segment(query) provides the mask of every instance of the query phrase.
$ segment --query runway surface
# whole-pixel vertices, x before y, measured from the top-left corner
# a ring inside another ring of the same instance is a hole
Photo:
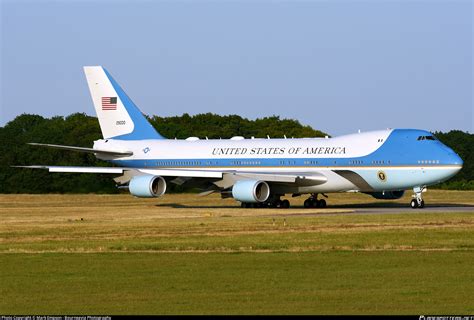
[[[179,203],[167,203],[163,204],[156,204],[155,207],[170,207],[176,209],[197,209],[224,210],[232,209],[227,214],[235,215],[234,210],[245,216],[306,216],[329,215],[380,214],[421,213],[429,213],[472,212],[474,215],[474,205],[464,204],[443,203],[439,204],[430,204],[421,209],[413,209],[407,204],[367,204],[330,205],[326,208],[305,208],[301,206],[292,206],[288,209],[278,208],[252,208],[242,209],[236,206],[190,205]]]
[[[318,209],[317,212],[311,211],[313,209],[303,209],[309,212],[293,213],[287,215],[289,216],[295,216],[302,215],[300,216],[311,215],[341,215],[384,214],[416,213],[421,213],[419,214],[437,212],[441,213],[460,212],[472,212],[474,215],[474,206],[453,205],[439,206],[434,205],[428,206],[422,209],[413,209],[409,206],[403,207],[404,206],[396,207],[340,207],[336,206],[332,207],[328,207],[328,213],[324,212],[324,209]],[[332,211],[335,209],[339,211],[336,212]],[[282,215],[280,210],[279,215]]]
[[[385,213],[403,213],[405,212],[410,213],[414,213],[421,212],[419,213],[428,212],[474,212],[474,206],[427,206],[422,209],[413,209],[407,206],[406,208],[401,207],[389,208],[355,208],[353,209],[355,213],[365,213],[363,214],[372,213],[378,213],[376,214]]]

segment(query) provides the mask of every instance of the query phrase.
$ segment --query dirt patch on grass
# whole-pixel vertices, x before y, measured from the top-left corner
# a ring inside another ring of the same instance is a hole
[[[49,250],[15,249],[11,249],[7,251],[1,251],[0,254],[15,254],[19,253],[32,254],[59,253],[82,253],[86,254],[103,253],[168,253],[196,253],[200,254],[219,253],[279,253],[283,252],[287,253],[310,252],[343,251],[341,252],[381,252],[390,251],[413,252],[443,252],[466,251],[473,251],[472,249],[466,248],[420,248],[408,246],[397,246],[388,245],[381,247],[368,247],[362,248],[346,246],[330,246],[300,247],[276,249],[254,249],[245,247],[237,249],[222,248],[210,249],[186,249],[180,250],[160,249],[138,250],[125,248],[121,250],[104,248],[60,248]]]

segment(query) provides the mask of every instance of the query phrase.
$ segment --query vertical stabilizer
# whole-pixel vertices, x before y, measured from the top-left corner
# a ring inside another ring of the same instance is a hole
[[[106,70],[100,66],[85,66],[84,70],[103,136],[106,139],[111,138],[125,140],[160,139],[164,139],[152,126],[138,108]]]

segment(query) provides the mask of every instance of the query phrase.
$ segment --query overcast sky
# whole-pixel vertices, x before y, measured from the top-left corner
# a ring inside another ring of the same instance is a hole
[[[145,114],[164,116],[205,113],[236,114],[252,119],[274,115],[291,118],[334,135],[374,129],[395,128],[416,128],[446,131],[456,129],[473,132],[473,3],[469,1],[262,1],[1,1],[1,46],[0,127],[23,113],[33,113],[48,117],[79,112],[95,115],[82,69],[83,65],[104,65]]]

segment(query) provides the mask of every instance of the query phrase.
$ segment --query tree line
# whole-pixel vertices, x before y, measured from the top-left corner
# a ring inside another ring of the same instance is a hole
[[[92,142],[102,138],[97,118],[81,113],[76,113],[66,117],[58,116],[50,118],[29,114],[20,115],[0,129],[0,193],[118,193],[111,175],[97,174],[48,173],[47,170],[37,170],[14,168],[10,166],[33,165],[37,164],[46,165],[99,166],[110,166],[109,163],[99,160],[92,154],[41,148],[28,145],[28,142],[46,143],[87,147],[92,147]],[[191,136],[213,139],[227,139],[233,136],[264,138],[268,136],[273,138],[292,137],[296,138],[307,137],[323,137],[327,134],[291,119],[281,119],[275,116],[251,120],[235,115],[223,116],[207,113],[191,116],[185,113],[181,116],[167,117],[151,116],[149,120],[159,133],[168,138],[184,139]],[[438,187],[450,189],[474,189],[474,156],[473,152],[474,135],[460,131],[451,131],[447,133],[436,132],[435,135],[443,142],[455,150],[464,159],[464,168],[457,176]]]

